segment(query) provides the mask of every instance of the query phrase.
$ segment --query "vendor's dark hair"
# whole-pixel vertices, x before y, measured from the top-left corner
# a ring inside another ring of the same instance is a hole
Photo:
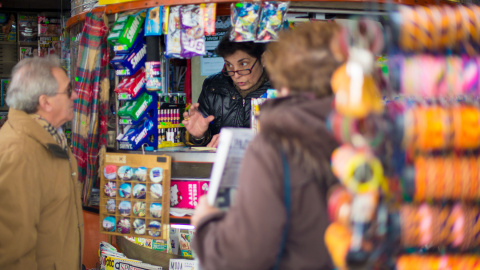
[[[237,51],[240,50],[246,53],[255,58],[260,59],[266,48],[266,43],[242,42],[233,42],[229,40],[229,35],[230,31],[227,31],[219,43],[215,51],[217,55],[218,55],[224,58],[229,56],[233,54]]]

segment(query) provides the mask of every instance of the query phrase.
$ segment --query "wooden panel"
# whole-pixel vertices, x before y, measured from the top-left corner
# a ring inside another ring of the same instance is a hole
[[[115,180],[107,180],[103,172],[104,167],[101,168],[101,173],[100,215],[99,226],[101,234],[102,233],[120,236],[128,236],[168,240],[169,230],[169,220],[171,165],[171,157],[167,156],[144,155],[138,154],[114,153],[106,153],[104,160],[106,165],[114,165],[117,167],[116,171],[122,166],[129,166],[132,168],[147,167],[147,178],[145,182],[136,180],[126,181],[120,180],[117,174]],[[103,229],[102,223],[104,218],[110,216],[114,216],[116,225],[121,218],[129,218],[131,226],[129,234],[122,234],[115,231],[109,232]],[[150,181],[149,174],[151,169],[158,167],[163,168],[163,179],[161,182],[163,189],[162,200],[152,198],[150,190],[151,184],[156,184]],[[148,234],[147,226],[149,222],[155,220],[161,222],[161,235],[158,237],[153,237]],[[162,203],[162,214],[160,219],[149,216],[149,209],[150,203]],[[137,184],[145,184],[147,193],[145,199],[137,199],[133,197],[133,188]],[[138,235],[134,233],[133,222],[136,218],[145,220],[145,225],[146,229],[144,235]],[[145,217],[138,217],[133,215],[133,207],[136,202],[146,202]],[[122,183],[131,183],[131,194],[130,198],[123,198],[119,196],[118,189]],[[116,197],[110,197],[105,194],[104,187],[107,182],[116,182]],[[118,205],[122,201],[130,201],[131,209],[129,215],[124,216],[119,213]],[[110,214],[106,210],[107,200],[115,199],[115,213]]]

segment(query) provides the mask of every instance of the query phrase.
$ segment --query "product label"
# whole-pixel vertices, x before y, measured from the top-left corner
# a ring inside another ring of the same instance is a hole
[[[113,163],[126,164],[127,160],[127,157],[123,155],[111,155],[107,154],[106,157],[106,163]]]

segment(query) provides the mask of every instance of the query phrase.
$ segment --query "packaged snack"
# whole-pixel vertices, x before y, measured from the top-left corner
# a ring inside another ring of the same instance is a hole
[[[189,5],[185,6],[182,6],[180,10],[181,26],[181,56],[184,58],[189,58],[205,54],[205,42],[203,20],[203,9],[198,5]]]
[[[175,7],[170,7],[168,25],[168,32],[165,36],[166,51],[165,53],[166,57],[171,58],[175,57],[176,58],[180,58],[181,52],[181,35],[180,12],[180,6],[173,6]]]
[[[122,33],[116,42],[120,44],[126,45],[131,48],[137,38],[138,33],[143,29],[143,24],[146,16],[146,12],[145,11],[141,11],[136,14],[132,15],[129,15],[127,21],[126,19],[125,25],[122,31]]]
[[[208,35],[212,36],[215,35],[215,31],[216,13],[216,8],[217,4],[215,3],[209,3],[200,5],[203,6],[204,10],[204,35]]]
[[[262,2],[262,8],[256,40],[259,42],[268,42],[277,39],[278,32],[281,30],[285,14],[289,5],[289,2],[269,2]]]
[[[242,3],[232,3],[231,7],[232,13],[231,17],[232,23],[232,30],[230,34],[230,40],[240,42],[255,41],[257,32],[258,24],[260,9],[260,3],[240,2]]]
[[[141,95],[135,100],[131,102],[131,106],[127,107],[123,112],[122,110],[122,117],[127,117],[135,121],[139,120],[140,118],[150,105],[153,101],[153,97],[146,93],[144,93]]]
[[[141,68],[144,66],[146,59],[147,46],[142,38],[133,49],[127,54],[116,54],[114,58],[110,62],[116,71],[116,76],[130,76],[134,74]]]
[[[147,13],[147,15],[145,23],[145,36],[158,36],[162,34],[163,10],[163,6],[157,6],[159,7],[154,7],[149,9]]]

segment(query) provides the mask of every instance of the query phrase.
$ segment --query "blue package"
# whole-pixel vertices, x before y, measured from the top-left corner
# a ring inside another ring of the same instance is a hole
[[[159,6],[157,7],[151,8],[148,10],[145,25],[145,36],[158,36],[162,35],[163,15],[163,6]]]
[[[141,38],[141,43],[140,41],[129,54],[116,54],[114,58],[110,62],[116,71],[116,76],[130,76],[136,73],[140,68],[144,67],[146,59],[147,51],[147,47],[145,42]]]

